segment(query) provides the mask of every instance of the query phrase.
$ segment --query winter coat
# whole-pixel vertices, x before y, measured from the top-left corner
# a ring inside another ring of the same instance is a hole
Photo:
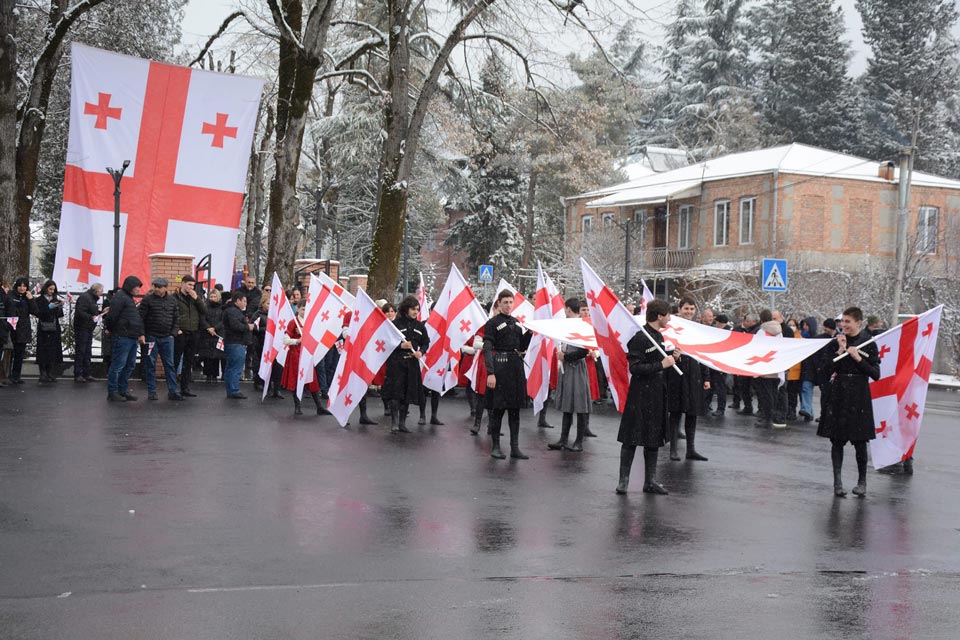
[[[788,369],[787,374],[787,381],[797,381],[801,380],[802,363],[798,363]],[[793,339],[802,339],[802,335],[798,329],[794,334]]]
[[[109,302],[109,311],[104,317],[104,324],[113,337],[123,337],[136,339],[145,335],[143,320],[132,296],[132,291],[137,287],[142,285],[141,281],[134,276],[128,276],[120,289],[114,292]]]
[[[289,345],[283,368],[281,380],[281,384],[283,388],[291,391],[295,391],[297,387],[302,347],[300,343],[293,344],[288,341],[284,341]],[[298,323],[294,322],[287,325],[286,336],[291,339],[299,340],[302,336]],[[319,392],[320,388],[315,371],[311,382],[304,385],[304,390],[310,393]]]
[[[587,366],[593,364],[591,359],[588,363],[588,350],[570,345],[560,345],[563,352],[563,369],[558,374],[558,380],[556,396],[557,409],[562,412],[569,413],[585,414],[590,413],[592,406]]]
[[[217,335],[211,336],[205,329],[201,336],[199,354],[201,358],[210,359],[224,359],[224,352],[217,349],[216,346],[224,331],[223,318],[224,309],[222,303],[219,302],[207,301],[203,323],[205,327],[213,327]]]
[[[7,315],[7,293],[0,287],[0,349],[1,351],[4,347],[5,342],[10,330],[10,326],[6,319]]]
[[[812,375],[811,379],[815,385],[822,387],[830,382],[830,374],[829,361],[835,356],[836,346],[834,342],[831,352],[831,343],[829,343],[815,353],[808,357],[812,371]],[[815,337],[819,339],[826,339],[830,340],[835,337],[824,332]]]
[[[139,306],[139,310],[144,326],[145,335],[158,338],[175,336],[179,329],[179,306],[176,300],[168,293],[161,297],[154,293],[150,293],[144,297]]]
[[[869,387],[870,380],[880,379],[880,357],[875,343],[860,347],[862,358],[858,363],[850,355],[835,363],[833,359],[838,351],[838,344],[835,340],[828,344],[827,353],[832,354],[826,359],[825,370],[831,377],[831,381],[825,390],[826,396],[817,435],[841,442],[852,442],[872,440],[876,437],[871,395]],[[847,338],[847,346],[856,346],[872,338],[865,330],[856,336]]]
[[[801,362],[801,371],[800,380],[805,381],[810,381],[816,383],[817,373],[817,363],[816,354],[813,354]],[[815,317],[811,317],[803,318],[809,328],[809,332],[807,337],[812,338],[817,337],[818,322]]]
[[[412,351],[418,351],[425,355],[430,343],[425,324],[415,319],[398,316],[393,323],[404,336],[403,340],[411,342],[413,350],[401,349],[398,345],[387,359],[385,376],[381,394],[383,398],[397,400],[405,404],[421,404],[424,398],[421,374],[420,361],[411,356]]]
[[[12,331],[10,336],[13,344],[29,344],[33,337],[30,317],[34,312],[36,299],[31,300],[27,299],[25,294],[21,296],[14,288],[7,296],[6,304],[7,312],[6,310],[7,317],[18,318],[17,327]]]
[[[262,298],[262,291],[256,287],[248,291],[245,287],[243,289],[246,294],[247,300],[247,304],[246,311],[243,313],[249,318],[254,318],[259,309]],[[294,314],[296,314],[296,309],[294,308]]]
[[[627,359],[631,378],[617,439],[622,444],[645,447],[660,447],[664,445],[668,419],[667,394],[667,382],[662,364],[663,357],[647,336],[651,338],[663,349],[663,339],[661,333],[645,325],[640,331],[646,332],[647,337],[638,332],[629,341],[627,347]]]
[[[670,412],[680,412],[693,415],[703,415],[706,411],[704,381],[709,379],[709,368],[688,355],[681,355],[678,360],[677,365],[683,373],[682,377],[671,368],[665,371],[667,390],[667,403]]]
[[[782,325],[772,320],[759,325],[760,331],[762,331],[768,335],[778,337],[782,337],[783,325]],[[762,378],[779,378],[779,374],[775,373],[763,375],[758,377]]]
[[[184,332],[194,332],[208,328],[205,322],[206,307],[203,300],[199,295],[195,299],[178,291],[173,297],[178,304],[179,329]]]
[[[532,336],[530,332],[524,333],[515,318],[502,314],[497,314],[484,325],[484,358],[488,373],[496,375],[496,385],[494,389],[487,389],[487,394],[490,398],[490,406],[495,409],[520,409],[527,401],[525,368],[523,362],[523,355],[529,344]]]
[[[253,336],[248,324],[248,320],[244,312],[237,307],[233,303],[229,303],[225,306],[224,313],[224,331],[223,336],[225,344],[237,344],[249,346],[253,343]]]
[[[38,365],[45,366],[60,364],[63,360],[63,352],[61,339],[62,331],[59,319],[64,316],[63,306],[57,297],[51,298],[41,295],[34,299],[35,314],[38,319],[37,342],[37,349],[36,356]],[[44,325],[52,326],[52,330],[43,330]]]
[[[96,326],[94,319],[100,312],[98,301],[98,296],[95,296],[91,290],[87,290],[79,295],[74,310],[73,326],[75,331],[93,332]]]

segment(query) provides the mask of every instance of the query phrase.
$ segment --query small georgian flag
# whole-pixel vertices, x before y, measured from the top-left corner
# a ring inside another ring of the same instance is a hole
[[[18,317],[9,317],[5,319],[15,331],[16,330],[19,319]]]
[[[217,350],[223,351],[225,350],[223,338],[218,336],[218,340],[216,346]]]
[[[152,355],[153,352],[155,348],[156,344],[155,342],[148,342],[147,345],[147,356]]]
[[[99,315],[94,316],[93,320],[95,325],[100,325],[102,322],[102,314],[97,314]]]

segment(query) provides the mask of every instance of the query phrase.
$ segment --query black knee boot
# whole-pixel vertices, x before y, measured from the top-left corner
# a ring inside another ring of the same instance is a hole
[[[482,404],[478,397],[478,401],[476,404],[475,414],[474,419],[474,423],[470,430],[470,434],[474,436],[478,435],[479,431],[480,431],[484,409]]]
[[[510,409],[508,413],[508,420],[510,435],[511,453],[510,457],[516,459],[529,459],[529,457],[520,450],[518,445],[520,424],[519,415],[519,409]]]
[[[537,424],[538,428],[553,428],[553,426],[548,423],[546,419],[547,413],[547,407],[546,403],[545,403],[538,415],[538,422]]]
[[[468,385],[465,390],[465,393],[468,401],[468,405],[470,409],[470,417],[475,417],[477,409],[477,395],[471,386]]]
[[[573,414],[565,412],[562,415],[561,433],[560,438],[556,443],[549,443],[548,448],[552,450],[561,450],[566,449],[570,430],[572,425]]]
[[[367,413],[367,398],[365,394],[359,402],[360,417],[359,421],[361,425],[375,425],[379,423],[370,419]]]
[[[847,493],[843,490],[841,473],[843,458],[843,443],[837,442],[832,443],[831,455],[834,478],[834,492],[836,497],[844,497]]]
[[[293,395],[294,409],[295,409],[294,414],[297,415],[302,415],[302,406],[301,399],[297,397],[295,391]]]
[[[590,422],[590,414],[588,413],[583,415],[587,416],[586,417],[586,421],[584,429],[584,433],[585,437],[595,438],[598,435],[591,431],[589,424]]]
[[[643,492],[664,495],[668,494],[667,490],[655,480],[658,455],[658,448],[651,447],[649,448],[644,448],[644,462],[645,466],[644,473],[644,481]],[[692,435],[688,427],[687,433],[688,439]]]
[[[395,433],[399,432],[398,424],[399,408],[399,402],[395,400],[388,400],[387,404],[391,421],[391,433]]]
[[[586,425],[589,414],[579,413],[581,414],[577,414],[577,433],[573,444],[567,448],[568,450],[574,452],[581,452],[583,449],[582,443],[586,433]]]
[[[670,459],[674,461],[679,461],[680,459],[678,452],[678,434],[679,430],[680,414],[676,412],[671,412],[668,417],[668,438],[670,446],[669,453]]]
[[[502,420],[504,409],[493,409],[488,411],[489,415],[488,430],[492,440],[491,457],[503,460],[506,456],[502,453],[500,446],[500,440]]]
[[[622,495],[627,493],[628,484],[633,461],[635,456],[636,446],[623,444],[621,448],[620,463],[619,482],[616,488],[616,493]]]
[[[420,416],[419,415],[418,425],[426,425],[426,395],[428,395],[432,392],[426,389],[425,394],[426,394],[423,401],[419,406]]]
[[[858,484],[852,489],[852,493],[860,497],[864,497],[866,493],[867,450],[866,442],[854,442],[856,460],[858,469]]]
[[[315,404],[317,411],[317,415],[325,415],[329,414],[324,405],[321,395],[319,391],[311,392],[311,397]]]
[[[445,424],[439,420],[438,415],[438,411],[440,398],[440,394],[435,392],[431,396],[430,402],[431,406],[431,414],[430,425],[441,426]]]
[[[689,420],[686,425],[686,460],[706,461],[709,459],[695,451],[696,416],[693,416],[693,420]]]
[[[410,433],[410,430],[407,428],[405,423],[407,418],[409,405],[402,402],[399,407],[399,412],[397,430],[403,433]]]

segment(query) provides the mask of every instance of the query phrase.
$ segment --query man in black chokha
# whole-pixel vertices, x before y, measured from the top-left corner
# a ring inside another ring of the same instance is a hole
[[[655,480],[658,452],[665,442],[668,422],[667,395],[667,384],[663,371],[675,365],[674,356],[664,355],[661,331],[670,320],[670,309],[668,304],[661,300],[652,300],[646,308],[646,324],[629,340],[627,357],[631,380],[617,438],[622,443],[619,481],[616,494],[626,494],[632,465],[637,447],[643,447],[645,472],[643,489],[645,493],[666,495],[668,491]]]
[[[518,447],[519,425],[519,411],[526,399],[526,384],[523,357],[532,336],[528,331],[525,335],[515,318],[510,315],[514,305],[514,296],[509,290],[503,290],[498,293],[496,305],[498,313],[487,322],[484,328],[484,358],[488,373],[487,380],[487,393],[491,394],[488,432],[492,439],[491,457],[502,459],[506,457],[500,449],[501,424],[504,413],[508,413],[512,459],[529,459]]]
[[[674,355],[682,375],[672,370],[666,371],[669,415],[670,459],[676,461],[680,460],[677,449],[681,416],[684,415],[684,430],[686,438],[686,460],[707,461],[707,458],[698,453],[695,448],[697,416],[705,412],[705,400],[704,391],[710,390],[709,373],[708,368],[689,356],[681,356],[678,350]],[[696,313],[696,303],[690,296],[683,296],[678,305],[678,315],[682,318],[692,321]]]

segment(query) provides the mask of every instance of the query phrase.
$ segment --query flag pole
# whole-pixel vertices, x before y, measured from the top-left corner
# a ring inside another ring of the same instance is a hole
[[[664,350],[652,337],[645,329],[645,325],[640,325],[640,331],[647,337],[650,342],[665,359],[667,355]],[[683,373],[675,362],[672,367],[678,375],[683,375]]]

